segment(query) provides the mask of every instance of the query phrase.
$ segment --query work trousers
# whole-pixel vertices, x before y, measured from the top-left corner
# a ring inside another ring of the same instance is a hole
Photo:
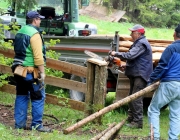
[[[42,120],[44,109],[45,94],[44,83],[38,83],[35,79],[34,81],[33,75],[32,73],[28,73],[26,77],[27,78],[24,78],[20,76],[15,75],[16,85],[16,92],[15,107],[14,112],[15,124],[15,128],[20,128],[18,129],[25,128],[26,128],[27,114],[28,108],[28,104],[31,99],[32,115],[32,119],[31,128],[34,129],[38,129],[43,127],[42,122]]]
[[[132,118],[133,122],[138,122],[136,123],[142,124],[143,122],[143,97],[140,97],[130,102],[129,105],[128,116]],[[130,88],[129,95],[131,95],[145,88],[147,84],[147,83],[142,77],[138,77],[128,76],[128,77],[130,81]]]
[[[152,99],[149,107],[148,108],[148,116],[149,124],[152,124],[154,133],[154,138],[156,138],[156,140],[159,140],[160,136],[159,125],[159,121],[160,109],[164,106],[168,104],[169,108],[169,117],[170,121],[169,126],[170,127],[168,133],[169,136],[169,140],[178,140],[178,137],[180,133],[180,82],[174,81],[171,81],[167,82],[161,82],[158,88],[155,92]]]

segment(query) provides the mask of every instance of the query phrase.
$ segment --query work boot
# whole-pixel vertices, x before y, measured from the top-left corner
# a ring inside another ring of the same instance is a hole
[[[40,132],[52,132],[52,129],[47,127],[42,127],[38,129],[35,129]]]
[[[142,129],[143,127],[142,123],[140,123],[132,121],[132,122],[125,125],[131,128],[138,128]]]

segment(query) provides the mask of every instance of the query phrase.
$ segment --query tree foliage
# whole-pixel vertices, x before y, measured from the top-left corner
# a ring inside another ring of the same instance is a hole
[[[95,2],[99,4],[101,4],[105,6],[112,7],[115,9],[123,10],[126,11],[126,16],[127,16],[129,21],[131,22],[140,23],[146,25],[158,27],[172,27],[176,26],[179,22],[180,18],[180,0],[166,0],[162,1],[156,0],[91,0],[91,2]]]

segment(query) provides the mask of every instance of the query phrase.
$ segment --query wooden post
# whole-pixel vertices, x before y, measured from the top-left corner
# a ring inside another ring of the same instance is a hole
[[[105,101],[106,87],[106,83],[107,67],[105,66],[100,66],[96,65],[95,70],[95,75],[94,90],[93,105],[93,113],[98,111],[102,109],[103,108],[104,108]],[[101,116],[96,119],[99,124],[101,124],[101,117],[103,116]]]
[[[91,114],[92,114],[92,107],[93,101],[94,87],[95,71],[94,72],[95,66],[95,64],[88,62],[87,63],[87,75],[86,79],[87,91],[85,95],[85,100],[86,106],[85,111],[85,115],[88,116]]]
[[[106,84],[107,66],[106,68],[107,64],[105,61],[97,60],[99,59],[90,58],[92,59],[88,59],[87,76],[87,82],[86,80],[87,88],[87,93],[85,98],[85,102],[87,106],[85,111],[86,115],[90,115],[95,112],[102,109],[104,106],[104,97],[106,90]],[[100,122],[101,119],[99,118],[98,122]]]

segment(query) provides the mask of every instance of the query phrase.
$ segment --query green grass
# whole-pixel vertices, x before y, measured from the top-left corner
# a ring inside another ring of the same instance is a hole
[[[90,134],[87,132],[97,130],[102,131],[106,129],[108,124],[113,122],[117,122],[117,123],[121,121],[127,117],[126,110],[127,112],[127,107],[125,106],[105,114],[102,119],[103,124],[101,126],[91,123],[89,123],[80,128],[82,132],[81,134],[74,132],[68,135],[64,135],[61,131],[55,131],[49,134],[47,133],[38,133],[35,131],[27,131],[21,130],[17,131],[12,128],[5,127],[4,125],[0,124],[0,140],[5,140],[9,139],[16,140],[42,140],[40,139],[47,140],[52,140],[56,139],[65,140],[86,140],[91,138],[96,134]],[[62,130],[74,124],[79,120],[84,118],[84,114],[81,112],[72,110],[68,108],[63,108],[58,106],[50,105],[45,105],[45,114],[51,114],[55,116],[55,117],[59,119],[60,123],[65,123],[62,127]],[[130,34],[130,31],[127,29],[135,25],[132,23],[114,23],[105,21],[101,21],[95,20],[85,16],[80,16],[80,21],[88,23],[92,23],[97,25],[98,29],[98,34],[114,35],[115,31],[119,31],[119,34]],[[163,29],[146,27],[146,34],[147,38],[162,39],[166,39],[171,40],[173,39],[172,34],[173,36],[174,29]],[[121,129],[119,133],[123,135],[148,136],[149,132],[148,120],[146,110],[144,112],[144,125],[142,130],[132,129],[125,126]],[[167,139],[168,135],[167,133],[169,125],[168,124],[169,121],[168,116],[169,110],[168,109],[161,111],[160,122],[161,136],[163,139]],[[13,104],[15,97],[9,94],[0,92],[0,103]],[[106,101],[107,105],[111,104],[115,97],[115,93],[108,93]]]
[[[56,130],[52,133],[39,133],[35,131],[14,130],[13,128],[5,127],[4,125],[0,124],[0,140],[12,139],[13,140],[30,140],[28,139],[35,140],[55,140],[53,139],[67,140],[71,139],[72,140],[86,140],[91,138],[97,135],[93,133],[89,133],[89,132],[98,131],[100,132],[106,129],[108,125],[114,122],[118,123],[123,120],[127,117],[127,113],[126,113],[128,108],[126,105],[105,114],[102,119],[102,125],[98,125],[91,122],[85,125],[76,132],[76,131],[67,135],[62,134],[62,130],[74,124],[79,120],[83,119],[84,117],[84,113],[79,111],[72,110],[68,108],[62,107],[57,106],[49,104],[45,104],[45,110],[44,114],[49,114],[55,116],[59,121],[60,122],[55,125],[60,126],[61,126],[61,130],[59,131]],[[144,110],[144,121],[143,128],[142,130],[136,129],[131,129],[124,125],[122,129],[120,130],[119,134],[124,135],[128,135],[132,136],[132,135],[141,137],[145,137],[149,134],[149,130],[147,114],[147,110]],[[168,109],[161,111],[160,122],[161,137],[165,140],[168,136],[167,132],[169,127],[168,122],[169,122],[168,117],[169,110]],[[13,105],[15,98],[15,96],[7,93],[4,93],[0,92],[0,104],[9,104]],[[107,100],[111,103],[112,103],[115,97],[115,93],[112,92],[107,94]],[[53,119],[48,120],[52,123],[55,123]],[[44,116],[44,120],[47,120],[48,117]]]
[[[115,33],[115,31],[119,31],[119,34],[123,34],[130,35],[130,31],[127,29],[130,28],[135,24],[131,23],[127,23],[121,22],[122,23],[115,22],[111,22],[99,20],[95,19],[97,20],[91,18],[87,16],[80,16],[80,21],[82,22],[91,23],[96,25],[98,29],[98,34],[110,35],[114,35]],[[145,34],[147,38],[156,39],[160,39],[173,40],[173,37],[174,29],[162,28],[164,29],[159,28],[155,28],[145,27],[146,34],[145,32]]]

